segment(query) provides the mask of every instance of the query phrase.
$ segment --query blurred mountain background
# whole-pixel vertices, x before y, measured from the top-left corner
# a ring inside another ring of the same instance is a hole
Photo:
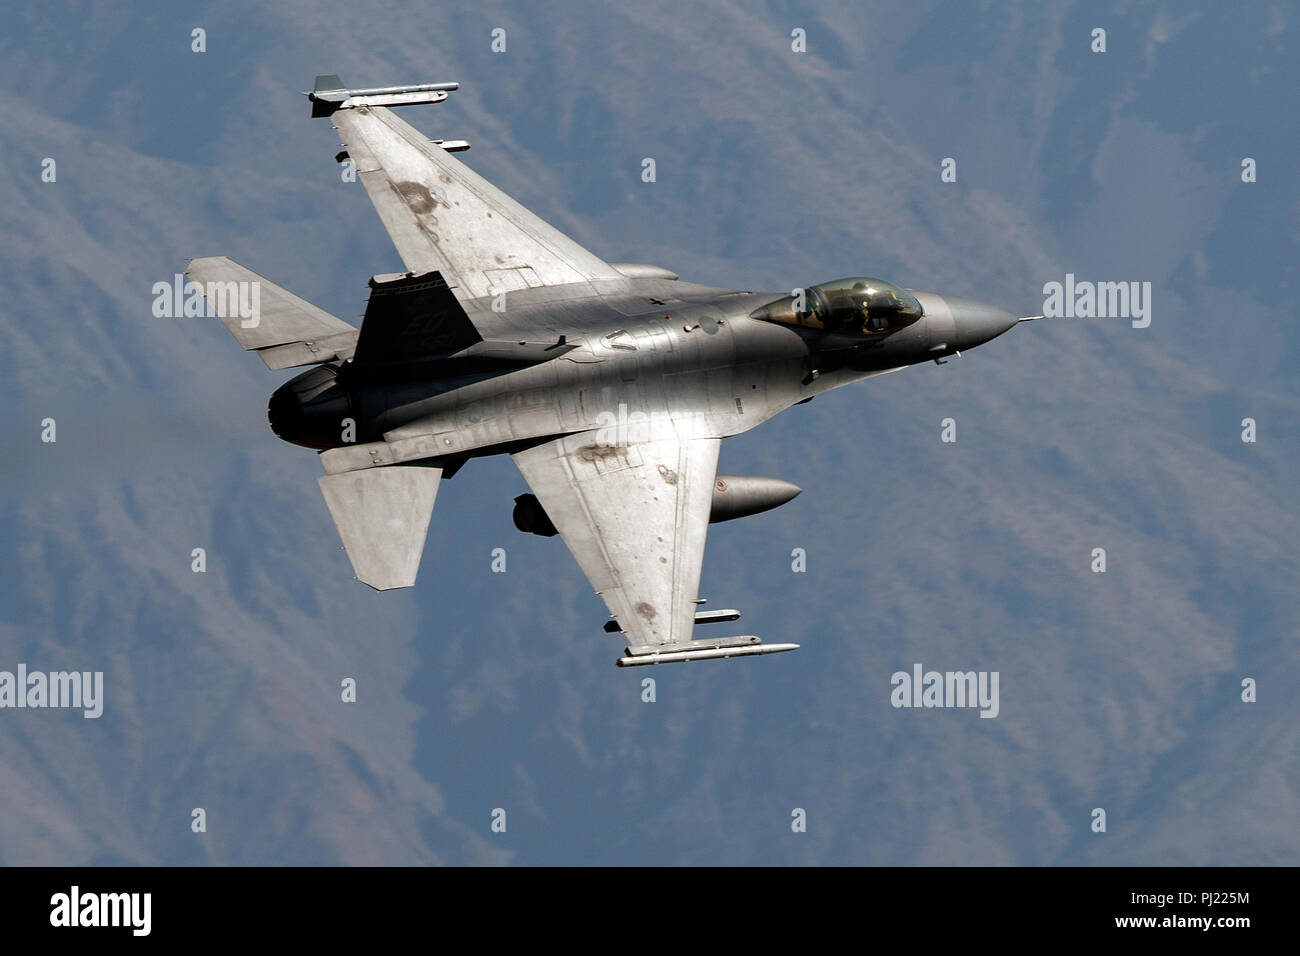
[[[1300,671],[1297,664],[1300,420],[1295,313],[1300,240],[1297,22],[1294,5],[1150,2],[666,3],[174,3],[158,8],[50,0],[10,12],[0,44],[5,146],[0,156],[0,366],[7,393],[0,464],[0,668],[104,670],[105,712],[0,710],[0,863],[7,864],[1296,864],[1300,852]],[[468,164],[605,259],[659,264],[706,285],[779,290],[858,273],[1038,314],[1046,281],[1151,281],[1152,322],[1059,318],[1024,326],[967,356],[842,388],[723,445],[721,472],[792,479],[805,493],[776,512],[712,528],[702,590],[712,606],[743,609],[743,631],[804,646],[772,658],[619,671],[604,609],[560,541],[518,534],[509,514],[525,485],[509,458],[473,461],[441,490],[417,587],[378,595],[355,581],[317,488],[315,456],[277,441],[265,423],[266,396],[293,372],[269,373],[213,320],[154,318],[151,289],[196,256],[227,255],[347,320],[359,321],[370,275],[401,266],[359,183],[341,181],[335,135],[299,94],[322,72],[357,86],[460,80],[448,103],[401,113],[430,136],[469,139]],[[890,675],[913,665],[1000,672],[1000,715],[890,707]],[[1092,548],[1107,549],[1107,573],[1091,572]],[[492,549],[506,548],[508,572],[491,573]],[[192,808],[206,809],[207,833],[190,832]],[[1240,701],[1245,677],[1258,680],[1258,703]],[[939,441],[945,417],[957,420],[957,444]],[[190,571],[194,547],[207,549],[207,573]],[[57,420],[57,444],[40,442],[45,417]],[[1107,810],[1107,833],[1090,831],[1094,807]],[[807,573],[791,573],[793,548],[806,549]],[[656,159],[657,182],[641,182],[642,158]],[[339,700],[346,677],[357,679],[357,703]],[[496,807],[507,810],[507,833],[489,831]],[[807,811],[807,833],[791,832],[792,809]],[[1257,161],[1258,182],[1242,183],[1243,158]],[[1245,417],[1257,420],[1258,442],[1240,440]],[[1106,29],[1106,53],[1091,52],[1093,28]],[[43,158],[57,161],[57,182],[41,181]],[[655,678],[657,701],[641,702],[643,678]]]

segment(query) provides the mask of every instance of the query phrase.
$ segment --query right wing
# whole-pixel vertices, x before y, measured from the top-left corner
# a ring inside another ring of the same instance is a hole
[[[513,455],[519,469],[595,590],[599,593],[628,639],[633,653],[650,653],[666,645],[683,645],[691,640],[720,442],[718,438],[678,440],[674,438],[611,445],[596,443],[592,431],[559,438]]]
[[[627,635],[628,645],[620,667],[774,653],[796,649],[792,643],[765,644],[753,635],[692,640],[696,620],[733,620],[737,612],[697,616],[699,584],[721,439],[662,437],[614,445],[598,443],[592,431],[558,438],[512,455],[548,517],[616,621],[614,628]]]
[[[463,299],[479,298],[522,289],[623,277],[616,269],[526,209],[384,107],[359,105],[337,109],[333,114],[334,125],[380,217],[408,270],[417,274],[439,271]]]

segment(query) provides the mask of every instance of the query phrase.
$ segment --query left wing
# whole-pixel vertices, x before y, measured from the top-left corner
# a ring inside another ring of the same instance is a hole
[[[623,274],[540,218],[452,156],[448,150],[465,146],[431,140],[378,103],[439,102],[447,93],[358,96],[351,90],[327,91],[324,86],[341,86],[337,77],[318,77],[313,101],[338,100],[324,115],[331,115],[341,140],[365,188],[408,270],[417,274],[439,271],[462,298],[474,299],[528,288],[576,283],[594,279],[621,279]]]
[[[618,661],[623,665],[735,656],[794,649],[792,644],[762,645],[758,638],[749,636],[692,642],[703,556],[721,440],[717,438],[663,439],[613,445],[596,442],[593,431],[559,438],[512,455],[546,513],[628,640],[627,656]]]

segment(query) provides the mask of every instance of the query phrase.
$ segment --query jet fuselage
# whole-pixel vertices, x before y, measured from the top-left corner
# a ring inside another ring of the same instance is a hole
[[[752,315],[781,294],[722,290],[662,279],[629,279],[599,293],[584,283],[566,298],[563,287],[510,293],[503,304],[486,299],[465,303],[474,324],[491,333],[483,349],[390,365],[361,374],[349,363],[321,366],[297,376],[273,395],[269,410],[272,427],[284,440],[320,449],[431,435],[440,456],[454,458],[510,451],[527,442],[590,429],[606,429],[614,443],[631,430],[668,428],[678,436],[739,434],[785,409],[834,387],[974,347],[1009,329],[1017,320],[1007,313],[963,299],[913,292],[925,311],[919,321],[883,335],[863,335],[781,325]]]

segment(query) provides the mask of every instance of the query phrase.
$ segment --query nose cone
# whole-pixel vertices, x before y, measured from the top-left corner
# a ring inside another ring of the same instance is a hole
[[[973,348],[989,341],[1005,332],[1018,323],[1018,318],[1004,311],[976,301],[954,296],[944,296],[954,322],[956,347],[960,350]]]

